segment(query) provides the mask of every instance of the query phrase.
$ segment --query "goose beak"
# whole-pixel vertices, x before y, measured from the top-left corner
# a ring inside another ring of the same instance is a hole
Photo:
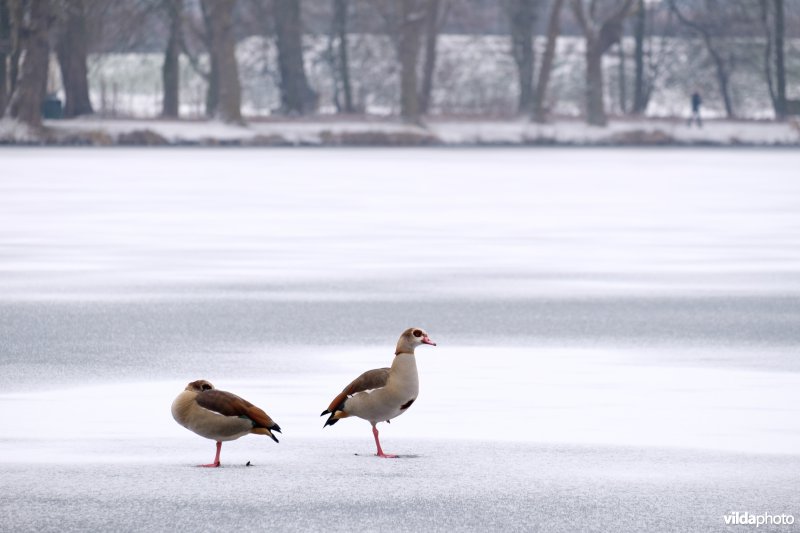
[[[436,343],[431,340],[428,336],[424,336],[421,342],[425,344],[436,346]]]

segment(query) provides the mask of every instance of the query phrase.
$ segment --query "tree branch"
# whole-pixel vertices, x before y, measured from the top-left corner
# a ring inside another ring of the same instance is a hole
[[[591,30],[585,14],[583,2],[582,0],[572,0],[572,9],[576,19],[578,23],[585,35],[589,35]]]

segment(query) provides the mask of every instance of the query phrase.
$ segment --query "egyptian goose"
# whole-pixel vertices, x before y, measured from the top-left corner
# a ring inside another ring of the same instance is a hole
[[[425,344],[436,346],[425,331],[419,328],[409,328],[400,336],[391,368],[376,369],[365,372],[348,385],[333,400],[321,416],[330,415],[323,427],[335,424],[339,419],[354,416],[370,421],[377,449],[377,457],[394,458],[398,456],[384,453],[380,445],[377,423],[383,421],[387,422],[405,412],[416,400],[419,388],[418,376],[414,351],[416,347]]]
[[[219,467],[222,441],[231,441],[250,433],[266,435],[278,442],[273,432],[281,432],[280,428],[264,411],[245,400],[231,393],[215,389],[211,383],[205,380],[198,380],[189,383],[173,402],[171,409],[174,419],[181,425],[201,436],[216,441],[216,455],[213,463],[199,466],[208,467]]]

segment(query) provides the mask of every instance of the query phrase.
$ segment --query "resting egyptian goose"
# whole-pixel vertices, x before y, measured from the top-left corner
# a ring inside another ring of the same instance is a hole
[[[405,412],[416,400],[419,388],[418,376],[414,351],[416,347],[425,344],[436,346],[425,331],[419,328],[409,328],[400,336],[391,368],[376,369],[365,372],[344,388],[340,394],[336,396],[321,416],[330,415],[323,427],[334,424],[340,419],[353,416],[368,420],[371,424],[378,457],[393,458],[398,456],[384,453],[380,445],[377,423],[383,421],[387,422]]]
[[[171,410],[175,420],[181,425],[201,436],[216,441],[216,455],[213,463],[199,466],[208,467],[220,467],[221,442],[234,440],[250,433],[266,435],[278,442],[273,432],[281,432],[280,428],[264,411],[245,400],[231,393],[215,389],[211,383],[205,380],[199,380],[189,383],[173,402]]]

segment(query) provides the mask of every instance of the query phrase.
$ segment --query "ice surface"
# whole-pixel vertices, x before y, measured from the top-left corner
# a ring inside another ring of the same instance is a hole
[[[408,456],[393,461],[371,457],[371,442],[327,435],[326,439],[297,439],[287,435],[278,446],[266,438],[248,438],[222,445],[223,468],[210,470],[192,466],[211,459],[214,445],[201,439],[165,440],[132,445],[129,440],[85,442],[84,453],[95,456],[93,461],[46,464],[3,463],[0,485],[4,495],[0,507],[4,531],[354,531],[538,531],[557,532],[726,531],[722,517],[733,510],[797,514],[799,459],[744,455],[724,455],[696,452],[665,452],[655,449],[533,445],[525,443],[395,440],[387,437],[386,448]],[[785,526],[757,531],[792,531]],[[108,461],[110,451],[117,457]]]
[[[622,150],[9,150],[0,151],[0,339],[0,518],[3,530],[369,530],[718,531],[727,512],[797,512],[800,490],[800,365],[798,361],[800,265],[799,153],[786,151]],[[380,428],[386,450],[407,456],[394,462],[375,459],[368,423],[350,419],[323,430],[319,413],[345,384],[363,370],[389,364],[398,333],[410,324],[425,327],[440,346],[419,348],[422,393],[409,413]],[[254,435],[223,445],[223,469],[209,471],[191,466],[211,459],[214,445],[173,423],[168,406],[187,382],[201,377],[263,406],[285,430],[280,445]]]
[[[440,439],[512,441],[674,447],[769,453],[796,453],[800,448],[800,409],[795,403],[800,385],[798,373],[634,364],[622,354],[601,349],[444,347],[418,355],[423,390],[409,414],[393,421],[386,433]],[[304,437],[359,436],[370,445],[369,424],[347,420],[323,431],[319,414],[342,388],[364,369],[390,364],[391,351],[375,347],[338,353],[322,350],[305,356],[306,371],[289,374],[258,372],[260,378],[250,381],[216,378],[220,370],[187,371],[187,379],[179,381],[122,383],[45,391],[0,394],[0,423],[5,438],[45,442],[53,433],[66,440],[115,438],[129,439],[179,437],[187,432],[172,421],[168,407],[189,380],[208,378],[220,389],[231,390],[266,409],[291,438]],[[6,461],[47,461],[51,450],[39,454],[36,447],[3,451]],[[319,365],[318,359],[340,361],[339,365]],[[248,357],[241,357],[241,364],[249,364]]]
[[[400,296],[427,301],[444,297],[519,297],[684,294],[796,294],[800,283],[800,237],[798,213],[800,153],[793,151],[611,150],[213,150],[8,150],[2,151],[4,178],[0,186],[0,241],[3,247],[1,294],[28,300],[38,296],[53,298],[64,292],[104,298],[138,291],[158,297],[184,289],[193,295],[210,286],[215,295],[243,287],[238,294],[313,299],[318,295],[343,300]]]

